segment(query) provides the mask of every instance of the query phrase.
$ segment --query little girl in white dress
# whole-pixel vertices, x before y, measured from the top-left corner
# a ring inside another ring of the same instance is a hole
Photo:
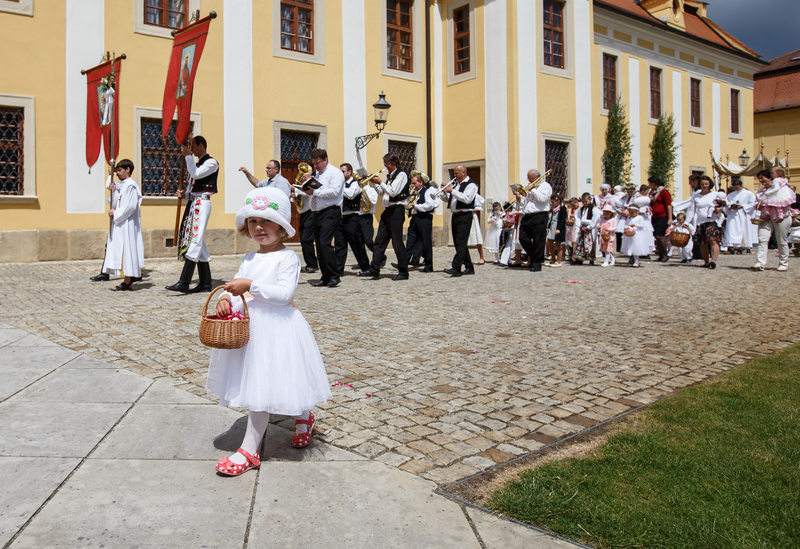
[[[632,267],[640,267],[639,261],[639,257],[650,253],[650,249],[653,244],[652,228],[649,221],[639,213],[640,209],[635,203],[628,206],[629,216],[625,225],[622,248],[622,254],[631,256],[633,262]]]
[[[283,246],[283,238],[294,236],[289,199],[277,188],[267,187],[250,191],[236,217],[236,226],[240,233],[253,239],[259,244],[260,249],[245,256],[234,279],[227,283],[217,305],[217,317],[224,318],[243,311],[242,296],[246,297],[250,321],[250,341],[240,349],[212,351],[206,387],[208,394],[219,396],[219,405],[249,408],[247,429],[241,448],[231,456],[220,459],[216,469],[223,475],[236,476],[260,465],[259,449],[272,413],[295,417],[295,432],[292,445],[299,448],[309,445],[315,419],[310,409],[332,397],[326,371],[312,331],[300,312],[291,302],[299,280],[300,261],[296,253]]]

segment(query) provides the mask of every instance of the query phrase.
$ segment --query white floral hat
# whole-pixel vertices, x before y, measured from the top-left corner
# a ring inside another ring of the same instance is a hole
[[[289,200],[285,193],[274,187],[266,187],[253,189],[246,195],[243,206],[236,215],[236,223],[237,229],[242,229],[245,225],[248,217],[258,217],[275,222],[286,230],[288,237],[293,237],[296,233],[291,224],[291,210]]]
[[[611,204],[605,204],[603,208],[602,209],[603,212],[608,211],[614,213],[615,211]]]

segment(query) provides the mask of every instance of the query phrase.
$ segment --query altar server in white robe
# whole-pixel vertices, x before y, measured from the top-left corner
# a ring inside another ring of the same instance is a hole
[[[120,291],[131,290],[132,283],[141,279],[141,270],[144,265],[143,241],[141,227],[141,209],[142,195],[136,182],[131,178],[134,168],[133,164],[128,158],[117,163],[115,170],[120,181],[114,183],[115,190],[109,215],[114,221],[107,241],[107,249],[102,273],[118,275],[124,270],[124,281],[114,289]],[[111,183],[111,175],[107,184]]]
[[[727,219],[725,231],[725,243],[727,247],[740,250],[744,248],[751,248],[757,245],[757,241],[752,239],[753,233],[751,229],[753,225],[750,221],[755,207],[755,195],[750,191],[744,188],[741,180],[737,179],[733,181],[733,191],[727,197],[728,206],[724,210]]]

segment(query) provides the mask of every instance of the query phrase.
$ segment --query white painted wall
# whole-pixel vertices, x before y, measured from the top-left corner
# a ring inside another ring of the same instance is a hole
[[[484,5],[484,37],[485,81],[486,153],[486,180],[484,184],[485,198],[507,197],[508,193],[508,176],[509,172],[508,153],[509,149],[508,132],[508,84],[507,61],[507,0],[491,0]]]
[[[342,3],[343,34],[345,38],[342,46],[343,78],[344,152],[345,161],[353,165],[356,170],[359,166],[356,155],[355,138],[375,131],[371,128],[367,132],[367,106],[377,101],[377,96],[369,102],[366,93],[366,48],[364,34],[361,30],[366,28],[364,0],[347,0]],[[375,169],[366,165],[366,150],[362,150],[361,156],[365,168],[368,172]],[[359,28],[357,32],[352,31]]]
[[[641,147],[640,105],[639,84],[639,60],[631,57],[629,61],[629,123],[631,135],[631,160],[632,164],[631,175],[631,182],[638,187],[642,184],[642,171],[646,169],[646,164],[642,166]]]
[[[434,122],[433,134],[434,138],[433,149],[434,157],[432,161],[433,173],[428,176],[439,183],[443,183],[443,81],[444,75],[442,70],[443,62],[442,4],[437,2],[433,4],[434,14],[432,19],[433,33],[433,61],[434,65],[433,76],[433,98]],[[441,206],[437,211],[441,212]]]
[[[721,125],[721,85],[717,82],[713,82],[712,85],[712,146],[713,156],[716,160],[721,158],[721,134],[722,130]],[[719,177],[715,176],[717,181],[719,181]]]
[[[238,171],[241,166],[247,167],[252,173],[263,173],[263,167],[254,167],[253,79],[252,0],[223,0],[223,69],[224,157],[222,167],[225,179],[225,213],[235,213],[240,209],[246,193],[253,188],[246,178]],[[210,152],[214,150],[215,144],[209,143]]]
[[[591,50],[594,33],[591,24],[591,7],[589,2],[580,1],[573,2],[574,18],[575,68],[574,75],[576,102],[576,118],[577,122],[576,151],[577,180],[578,196],[585,192],[592,192],[593,185],[586,183],[588,179],[592,178],[594,161],[592,141],[593,137],[592,130],[592,87],[591,82],[592,72],[591,67],[592,59]]]
[[[104,0],[66,0],[65,59],[66,80],[65,84],[66,126],[65,144],[66,150],[65,179],[66,213],[101,213],[106,209],[105,202],[106,193],[104,183],[107,171],[102,146],[99,157],[90,174],[85,160],[87,85],[85,76],[79,71],[91,68],[99,64],[105,52],[104,41]],[[120,79],[122,95],[124,93],[125,75],[123,62]],[[120,112],[120,121],[125,113]],[[40,170],[39,174],[44,174],[46,170]],[[117,50],[116,55],[124,53]]]
[[[527,183],[526,175],[530,169],[537,168],[544,172],[544,166],[539,166],[538,135],[537,66],[538,54],[536,33],[530,31],[537,28],[537,3],[533,1],[517,1],[518,70],[518,110],[519,114],[518,151],[519,163],[517,171],[517,179],[511,183]],[[501,193],[497,196],[504,201],[508,193],[507,188],[505,194]]]
[[[675,168],[674,175],[674,195],[678,201],[683,200],[684,172],[684,167],[682,141],[682,125],[683,121],[682,100],[682,77],[681,73],[677,71],[673,71],[672,75],[673,87],[672,93],[673,97],[672,111],[674,120],[674,130],[676,134],[674,143],[677,150],[678,164]]]

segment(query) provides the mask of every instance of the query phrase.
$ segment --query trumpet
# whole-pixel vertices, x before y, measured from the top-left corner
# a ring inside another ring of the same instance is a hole
[[[433,194],[434,198],[440,198],[442,195],[447,194],[445,190],[446,189],[453,186],[457,181],[458,180],[454,177],[451,181],[446,184],[442,185],[440,189],[435,193]]]
[[[295,186],[300,187],[302,184],[302,177],[306,174],[311,172],[312,168],[309,164],[305,163],[300,163],[298,166],[298,173],[295,180]],[[304,204],[305,198],[305,194],[296,190],[294,200],[296,206],[298,210],[302,209]]]
[[[545,173],[539,176],[536,180],[530,183],[526,186],[519,189],[520,196],[526,197],[527,193],[534,189],[544,181],[546,177],[552,173],[552,169],[545,171]]]

